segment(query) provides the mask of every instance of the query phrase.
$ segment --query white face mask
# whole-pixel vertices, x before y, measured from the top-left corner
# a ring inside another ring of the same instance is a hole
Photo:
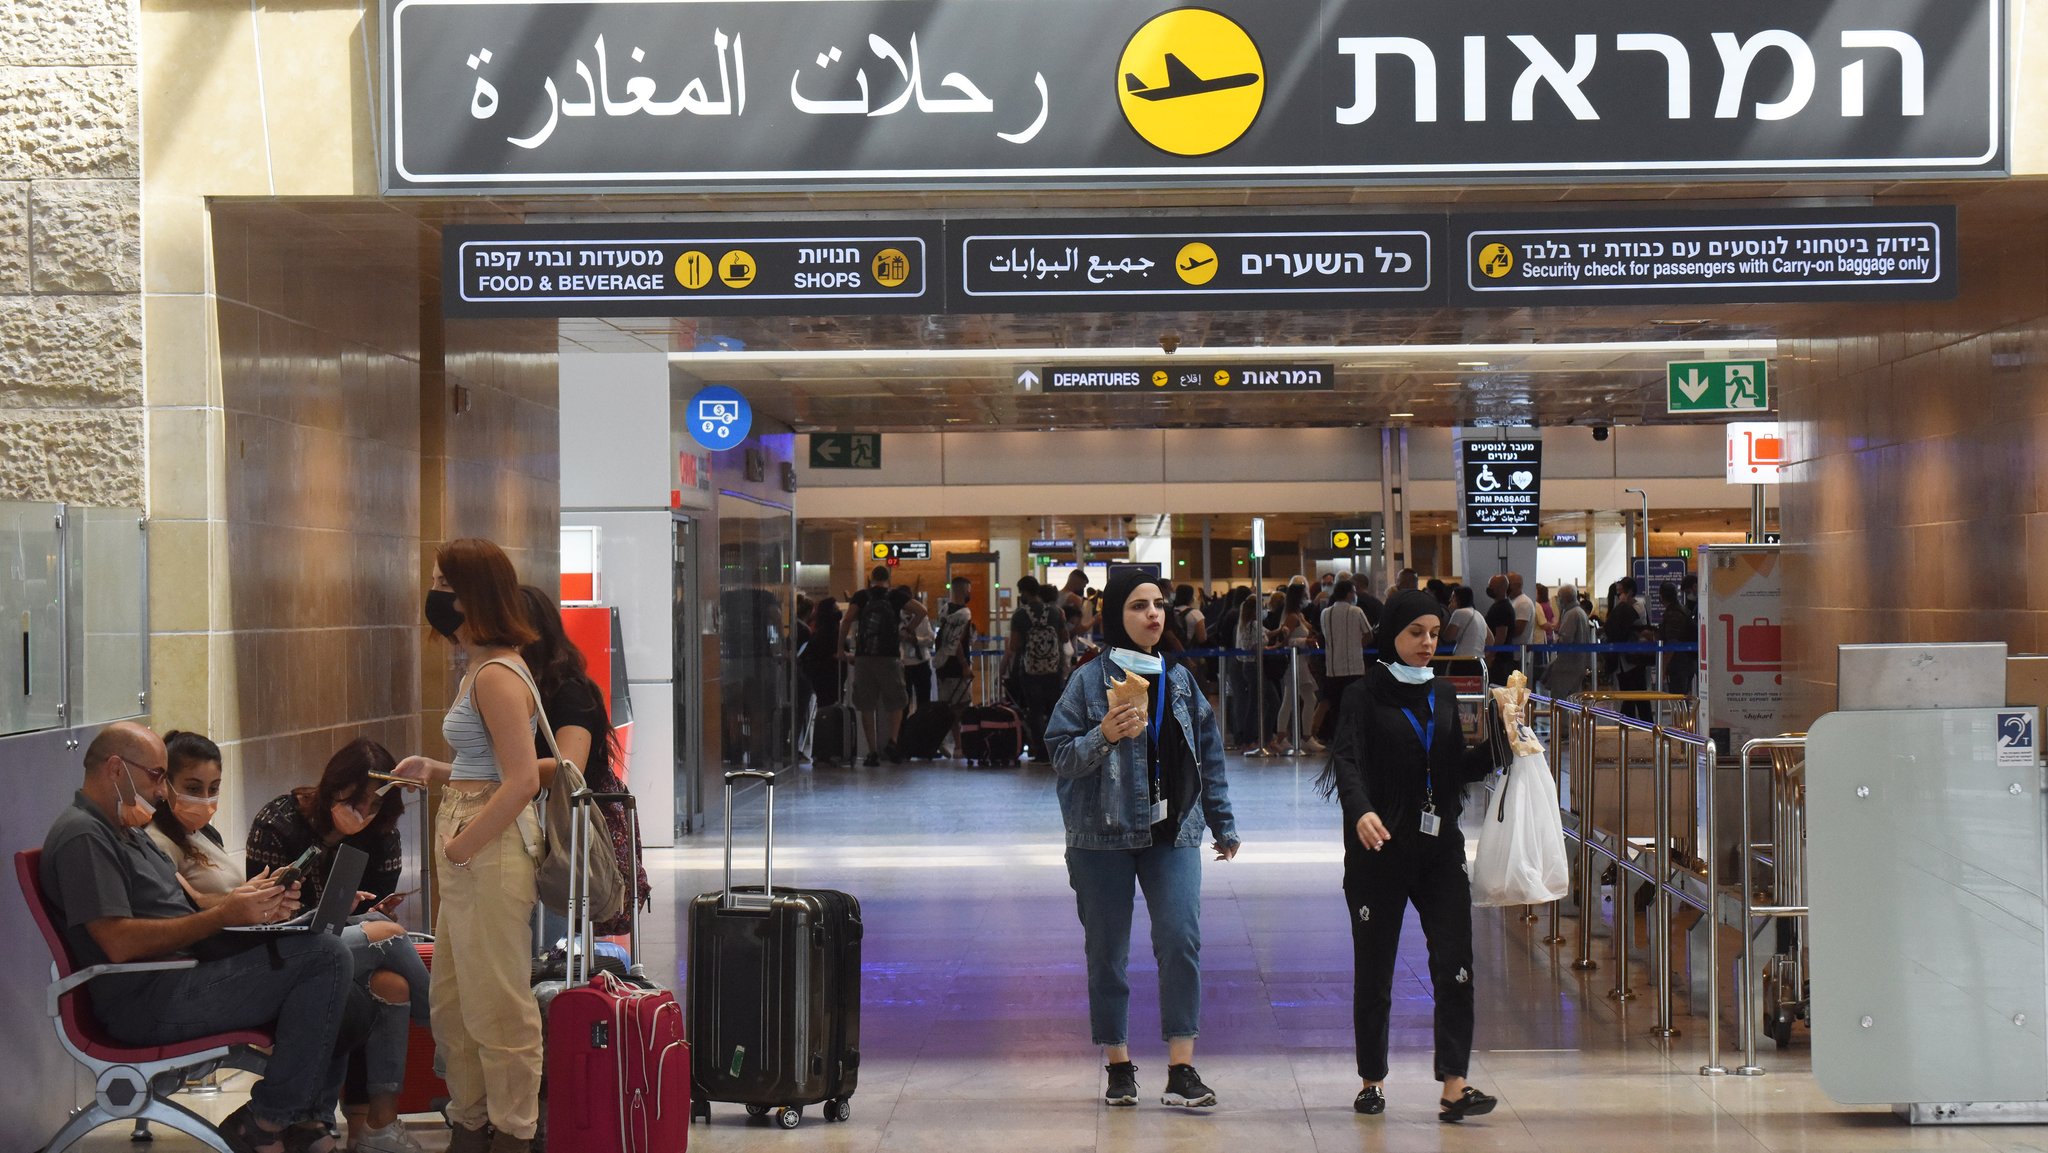
[[[1411,685],[1421,685],[1429,683],[1434,677],[1434,668],[1413,666],[1398,662],[1383,662],[1395,678],[1400,682]]]
[[[1126,670],[1143,675],[1157,675],[1164,672],[1163,660],[1158,656],[1121,648],[1112,648],[1108,654],[1110,659]]]

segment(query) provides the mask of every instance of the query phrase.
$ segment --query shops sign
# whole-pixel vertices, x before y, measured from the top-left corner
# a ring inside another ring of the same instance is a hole
[[[1580,0],[1386,5],[1369,0],[1214,0],[1202,7],[1122,0],[382,0],[384,189],[423,194],[1010,186],[1521,182],[1764,179],[1792,181],[2005,173],[2007,0],[1726,0],[1713,4],[1588,4]]]

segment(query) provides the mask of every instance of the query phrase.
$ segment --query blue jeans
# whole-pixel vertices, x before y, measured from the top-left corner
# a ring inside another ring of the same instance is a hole
[[[389,1004],[370,996],[377,1015],[370,1035],[364,1046],[366,1092],[372,1096],[400,1091],[405,1078],[409,1024],[430,1024],[429,974],[413,943],[403,935],[373,945],[355,936],[351,947],[354,979],[367,990],[371,974],[379,969],[390,971],[406,981],[409,991],[409,1003]]]
[[[158,974],[113,1005],[94,1002],[110,1032],[129,1044],[165,1044],[238,1029],[272,1028],[276,1043],[264,1076],[250,1091],[250,1111],[266,1125],[285,1126],[315,1115],[321,1098],[341,1083],[347,1056],[334,1051],[353,973],[349,949],[337,936],[307,932],[275,936],[276,965],[268,942],[227,958]]]
[[[1199,1035],[1200,991],[1200,846],[1155,845],[1137,850],[1094,850],[1069,848],[1065,855],[1084,933],[1092,1040],[1099,1046],[1124,1045],[1128,1040],[1129,985],[1127,971],[1136,886],[1142,886],[1151,919],[1153,952],[1159,969],[1162,1038],[1168,1040]]]

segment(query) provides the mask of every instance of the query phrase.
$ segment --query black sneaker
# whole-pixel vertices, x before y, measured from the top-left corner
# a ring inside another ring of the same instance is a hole
[[[879,767],[879,761],[877,755],[872,752],[866,756],[862,763],[864,767],[871,768]]]
[[[1178,1064],[1169,1066],[1166,1092],[1161,1098],[1163,1105],[1192,1108],[1213,1107],[1216,1103],[1216,1095],[1200,1079],[1192,1065]]]
[[[1108,1076],[1108,1085],[1104,1097],[1106,1105],[1124,1107],[1135,1106],[1137,1102],[1138,1086],[1136,1076],[1136,1065],[1127,1061],[1105,1065]]]

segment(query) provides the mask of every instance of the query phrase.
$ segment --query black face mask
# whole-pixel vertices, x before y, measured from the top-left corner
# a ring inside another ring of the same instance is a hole
[[[456,632],[466,620],[465,616],[456,606],[456,596],[452,591],[435,589],[428,592],[425,599],[424,613],[427,623],[436,631],[451,641],[456,639]]]

